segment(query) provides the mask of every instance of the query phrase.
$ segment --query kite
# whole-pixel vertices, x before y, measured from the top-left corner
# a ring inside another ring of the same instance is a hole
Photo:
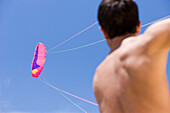
[[[47,53],[45,45],[41,43],[37,43],[39,44],[37,45],[35,51],[34,56],[31,67],[32,77],[38,78],[42,71],[46,60],[46,51]]]

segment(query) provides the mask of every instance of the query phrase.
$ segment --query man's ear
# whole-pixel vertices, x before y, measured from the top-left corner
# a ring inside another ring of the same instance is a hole
[[[139,34],[141,29],[141,21],[139,21],[139,25],[137,27],[136,33]]]
[[[101,26],[100,29],[103,34],[105,39],[108,40],[109,39],[107,34],[102,28]]]

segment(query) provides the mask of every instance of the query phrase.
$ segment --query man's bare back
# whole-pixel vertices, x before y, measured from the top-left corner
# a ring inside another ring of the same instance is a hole
[[[162,30],[160,29],[156,30],[152,33],[153,28],[160,26],[158,24],[154,25],[146,31],[143,35],[130,37],[123,40],[118,48],[109,54],[103,62],[99,66],[96,71],[94,78],[94,90],[96,98],[99,104],[100,110],[101,113],[170,113],[170,95],[166,75],[166,66],[168,51],[170,47],[170,35],[165,36],[164,37],[162,33],[157,32]],[[165,23],[170,26],[170,19],[163,22],[159,24]],[[167,26],[163,26],[162,29],[166,29]],[[163,38],[167,38],[161,40],[161,34]],[[170,31],[164,32],[164,36],[165,34]],[[170,30],[170,28],[167,29]]]

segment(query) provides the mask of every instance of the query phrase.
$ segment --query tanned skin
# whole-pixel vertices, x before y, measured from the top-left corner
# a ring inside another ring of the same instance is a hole
[[[166,74],[166,64],[167,60],[168,52],[170,48],[170,18],[157,23],[152,25],[141,35],[137,36],[140,30],[140,26],[137,27],[137,32],[134,34],[129,34],[111,39],[109,39],[105,31],[101,28],[105,38],[111,50],[110,54],[106,57],[104,61],[99,65],[96,71],[94,78],[94,91],[101,113],[170,113],[170,94],[167,81]]]

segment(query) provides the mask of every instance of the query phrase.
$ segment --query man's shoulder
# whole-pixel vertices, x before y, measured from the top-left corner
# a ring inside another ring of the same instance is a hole
[[[97,68],[96,70],[96,74],[106,73],[107,72],[115,70],[119,70],[121,68],[122,64],[123,64],[128,60],[129,62],[129,58],[131,60],[135,59],[134,60],[133,62],[135,62],[137,58],[138,59],[141,56],[145,56],[146,52],[146,50],[145,46],[144,41],[140,40],[143,38],[143,35],[139,35],[141,36],[130,37],[126,39],[123,40],[121,46],[117,49],[108,55]]]
[[[146,54],[147,50],[147,46],[148,46],[146,41],[143,35],[139,35],[139,36],[132,37],[126,38],[128,39],[123,40],[121,45],[118,49],[118,51],[116,51],[120,56],[121,58],[123,54],[124,57],[124,55],[133,56],[136,54]]]
[[[126,46],[126,47],[131,46],[143,45],[147,44],[146,43],[144,36],[145,37],[144,35],[138,35],[140,36],[135,36],[129,37],[123,40],[121,45]]]

